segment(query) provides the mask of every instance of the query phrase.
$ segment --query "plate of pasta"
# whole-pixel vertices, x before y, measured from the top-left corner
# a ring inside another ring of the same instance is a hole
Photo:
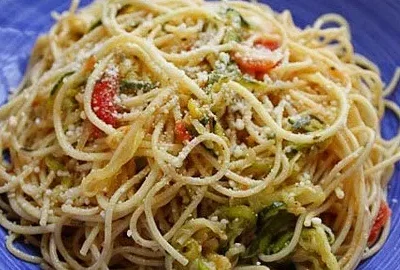
[[[0,161],[0,268],[25,269],[179,269],[209,270],[350,269],[397,269],[399,262],[399,167],[395,164],[400,160],[399,107],[400,54],[399,46],[400,3],[393,1],[332,1],[328,3],[305,1],[100,0],[83,2],[7,0],[0,3]]]

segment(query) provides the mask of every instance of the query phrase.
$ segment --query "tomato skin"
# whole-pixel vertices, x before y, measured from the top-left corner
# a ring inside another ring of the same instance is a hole
[[[237,53],[234,57],[235,62],[237,63],[239,67],[242,72],[250,75],[260,80],[262,80],[265,74],[268,74],[270,70],[274,68],[279,62],[275,62],[269,59],[255,58],[244,57]],[[255,48],[265,48],[271,51],[273,51],[280,47],[280,42],[275,40],[268,39],[265,37],[261,37],[256,39],[253,44]]]
[[[91,132],[90,130],[90,135],[91,139],[95,140],[101,138],[105,133],[101,130],[92,124],[91,124],[90,128]]]
[[[385,201],[382,201],[379,209],[378,214],[375,219],[368,239],[368,244],[370,245],[374,244],[377,240],[380,233],[385,224],[388,222],[389,218],[391,215],[391,210],[388,205]]]
[[[176,137],[180,142],[189,141],[193,138],[192,137],[187,129],[185,124],[181,121],[177,121],[175,124],[175,133]]]
[[[93,110],[97,117],[106,123],[116,128],[118,124],[118,120],[116,117],[117,111],[118,113],[118,108],[115,103],[114,100],[117,94],[119,87],[119,82],[118,75],[111,75],[106,73],[100,80],[96,82],[92,95],[91,105]]]
[[[281,46],[280,42],[276,40],[268,39],[265,37],[260,37],[254,41],[254,45],[257,46],[261,46],[270,49],[272,51],[276,50],[277,49]]]
[[[244,58],[236,55],[235,59],[237,64],[242,72],[256,77],[263,77],[263,75],[268,73],[272,68],[276,66],[276,63],[273,62],[267,59],[256,59]]]

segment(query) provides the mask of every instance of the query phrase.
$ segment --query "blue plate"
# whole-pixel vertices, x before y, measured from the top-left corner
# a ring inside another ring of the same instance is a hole
[[[400,65],[400,0],[343,0],[329,1],[293,0],[270,0],[266,2],[275,10],[280,11],[287,9],[291,10],[297,25],[303,27],[311,23],[321,14],[333,12],[341,14],[350,22],[356,51],[366,56],[377,64],[382,70],[383,80],[389,81],[396,67]],[[43,0],[0,0],[0,104],[6,101],[7,92],[11,87],[15,87],[23,75],[30,51],[38,34],[46,32],[53,23],[49,13],[53,10],[60,11],[67,10],[70,1],[56,0],[49,1]],[[400,210],[397,201],[400,197],[400,187],[399,176],[400,166],[397,166],[395,174],[390,185],[389,202],[393,212],[392,227],[389,239],[381,251],[375,256],[362,264],[358,269],[400,269]],[[0,269],[39,269],[38,266],[20,261],[7,252],[5,245],[5,231],[0,228]],[[398,127],[398,121],[388,112],[383,121],[383,136],[388,138],[394,135]],[[400,91],[396,91],[391,98],[400,104]],[[21,244],[20,247],[26,251],[30,248]],[[88,0],[82,2],[87,5]]]

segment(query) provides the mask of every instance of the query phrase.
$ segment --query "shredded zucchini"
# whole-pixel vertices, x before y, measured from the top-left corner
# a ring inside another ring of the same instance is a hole
[[[102,21],[100,18],[99,20],[92,24],[89,29],[88,32],[88,33],[92,31],[98,27],[102,25]]]
[[[122,80],[120,86],[120,92],[123,94],[135,95],[138,94],[138,91],[142,91],[145,93],[158,87],[158,85],[151,82],[143,81],[134,81]]]
[[[61,87],[63,85],[63,81],[66,77],[70,76],[75,73],[73,72],[70,72],[66,73],[60,77],[60,78],[57,82],[53,87],[50,93],[50,96],[54,96]]]
[[[51,170],[56,171],[60,171],[58,170],[64,171],[66,169],[64,165],[59,162],[54,156],[46,156],[45,159],[45,163],[47,167]]]
[[[242,256],[243,259],[249,259],[261,254],[268,254],[266,255],[274,254],[278,252],[288,245],[292,238],[297,219],[296,216],[290,213],[286,209],[286,205],[282,202],[275,202],[258,213],[257,226],[255,233],[255,237],[250,244],[246,251]]]
[[[310,253],[310,256],[314,256],[311,254],[317,254],[330,270],[339,270],[340,268],[336,258],[332,253],[328,238],[325,232],[321,226],[315,226],[314,228],[308,229],[304,229],[301,234],[300,241],[299,239],[299,244],[302,248]]]

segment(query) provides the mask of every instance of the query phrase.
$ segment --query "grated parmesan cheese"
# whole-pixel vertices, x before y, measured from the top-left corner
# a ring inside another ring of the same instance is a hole
[[[245,124],[243,120],[239,118],[239,119],[236,120],[234,124],[234,126],[235,126],[237,130],[244,130],[245,126]]]
[[[212,221],[217,222],[218,221],[218,217],[217,216],[213,216],[209,219]]]
[[[12,127],[16,127],[17,125],[17,118],[15,116],[11,116],[9,119],[9,125]]]
[[[70,176],[70,173],[67,171],[58,170],[56,173],[57,176],[60,177],[66,177]]]
[[[220,223],[225,225],[229,223],[230,222],[226,219],[222,219],[220,222]]]
[[[345,193],[344,192],[340,187],[336,187],[334,191],[335,191],[335,195],[336,195],[338,199],[343,199],[345,197]]]
[[[317,225],[321,225],[322,224],[322,220],[321,219],[317,217],[313,217],[311,220],[311,222],[314,226]]]

